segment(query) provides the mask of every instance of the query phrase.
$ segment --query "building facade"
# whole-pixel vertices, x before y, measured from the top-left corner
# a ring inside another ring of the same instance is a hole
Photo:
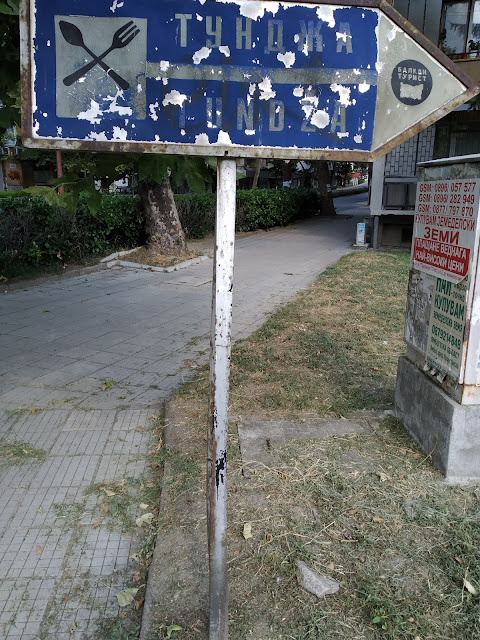
[[[480,152],[480,110],[464,105],[441,120],[407,141],[373,164],[372,174],[370,207],[373,218],[372,242],[374,247],[385,246],[410,246],[412,236],[418,163],[445,157],[465,155]],[[476,82],[480,82],[480,0],[393,0],[392,6],[460,66]]]

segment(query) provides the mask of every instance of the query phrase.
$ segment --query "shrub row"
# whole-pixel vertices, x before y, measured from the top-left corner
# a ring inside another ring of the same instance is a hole
[[[119,247],[131,247],[143,241],[143,216],[139,198],[128,196],[105,196],[102,200],[102,206],[98,213],[92,214],[87,207],[85,202],[82,198],[74,215],[70,215],[62,208],[53,207],[40,197],[11,195],[0,198],[0,269],[6,269],[15,264],[31,264],[46,265],[56,263],[60,260],[67,263],[83,260],[88,256],[105,254]]]
[[[283,189],[279,190],[263,189],[241,190],[237,192],[237,200],[236,227],[237,231],[249,231],[286,225],[295,220],[310,217],[319,213],[319,196],[317,191],[312,189]],[[200,238],[214,232],[216,201],[216,195],[211,193],[202,194],[180,195],[175,197],[180,218],[183,227],[189,238]]]
[[[119,195],[107,195],[103,197],[101,209],[95,214],[91,214],[82,198],[74,215],[68,214],[64,209],[51,206],[42,198],[15,192],[11,194],[0,194],[0,273],[17,264],[46,265],[62,262],[70,263],[82,260],[89,256],[106,254],[115,250],[135,247],[144,243],[144,222],[142,205],[139,196]],[[314,190],[294,189],[270,190],[258,189],[239,191],[237,195],[237,231],[247,231],[288,224],[296,219],[308,217],[317,213],[319,209],[318,193]],[[181,222],[188,238],[200,238],[214,231],[216,198],[214,193],[175,196]]]

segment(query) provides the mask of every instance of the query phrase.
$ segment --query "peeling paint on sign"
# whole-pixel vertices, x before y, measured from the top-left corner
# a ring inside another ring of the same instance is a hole
[[[162,2],[146,0],[140,3],[112,0],[103,4],[95,0],[62,0],[61,6],[48,0],[31,0],[32,11],[30,16],[32,105],[26,139],[48,141],[60,147],[79,140],[118,141],[144,147],[160,143],[176,153],[175,145],[201,153],[198,147],[214,145],[242,149],[245,155],[258,155],[264,147],[272,158],[276,151],[321,150],[355,153],[359,159],[372,154],[383,131],[396,131],[395,121],[428,117],[436,108],[429,97],[430,85],[450,106],[465,87],[454,76],[446,95],[443,68],[389,17],[384,6],[359,7],[288,1],[226,0],[189,0]],[[408,76],[396,83],[395,66],[403,63]],[[409,68],[416,69],[428,82],[409,81]],[[380,91],[388,105],[383,111],[376,108]],[[386,120],[387,110],[401,117]],[[418,48],[418,61],[410,51],[410,46]],[[414,115],[411,106],[423,105],[416,111]]]
[[[348,7],[315,6],[291,2],[259,2],[252,0],[223,0],[214,3],[186,0],[180,5],[168,3],[154,13],[136,5],[137,17],[132,16],[133,7],[125,2],[112,2],[102,16],[96,0],[83,0],[80,14],[77,0],[64,0],[60,16],[53,11],[53,20],[44,9],[36,14],[35,25],[44,42],[49,41],[56,60],[45,63],[56,70],[56,96],[36,82],[37,94],[41,94],[42,114],[55,112],[56,118],[35,115],[35,131],[42,136],[103,140],[190,142],[194,144],[213,144],[274,146],[344,148],[345,133],[351,133],[361,147],[367,150],[374,123],[360,135],[359,122],[372,122],[366,116],[375,110],[377,47],[372,37],[367,45],[359,43],[368,22],[373,33],[378,27],[378,11]],[[366,60],[359,65],[357,56],[360,45]],[[120,124],[115,118],[130,117]],[[306,66],[298,54],[309,59]],[[147,31],[155,36],[147,42]]]
[[[182,107],[184,103],[187,99],[187,95],[181,93],[176,90],[173,90],[167,93],[162,103],[164,107],[170,104]]]

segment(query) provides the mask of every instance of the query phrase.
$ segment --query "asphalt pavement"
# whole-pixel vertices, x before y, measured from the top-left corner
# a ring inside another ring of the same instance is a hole
[[[210,327],[212,260],[170,273],[161,273],[121,267],[74,276],[65,276],[1,287],[0,313],[0,639],[33,640],[46,637],[64,640],[99,637],[102,621],[120,614],[116,593],[131,585],[136,566],[137,537],[112,528],[100,512],[106,486],[144,481],[147,465],[150,421],[170,395],[208,359]],[[342,215],[335,219],[315,218],[286,228],[240,235],[236,240],[233,321],[233,339],[245,338],[261,325],[272,310],[288,301],[331,264],[350,251],[355,239],[356,223],[368,214],[365,194],[335,200]],[[128,516],[134,520],[143,513],[135,504]]]

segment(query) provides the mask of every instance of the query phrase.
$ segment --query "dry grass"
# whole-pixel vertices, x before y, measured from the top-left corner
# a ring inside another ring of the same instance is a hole
[[[408,254],[363,253],[347,256],[326,271],[291,303],[273,313],[269,320],[246,341],[238,341],[233,350],[231,366],[230,412],[234,416],[260,412],[264,417],[299,416],[309,412],[319,416],[341,416],[355,410],[388,408],[393,405],[397,359],[404,349],[403,337],[409,258]],[[205,388],[206,374],[184,390],[183,394],[194,395]]]
[[[465,578],[480,588],[480,517],[477,490],[447,486],[393,418],[382,422],[371,435],[338,436],[324,441],[296,441],[274,452],[272,466],[246,470],[238,460],[230,465],[229,524],[229,564],[231,637],[237,639],[252,637],[267,640],[321,638],[337,639],[418,638],[476,638],[480,632],[479,601],[462,587]],[[340,583],[340,592],[321,601],[299,588],[296,577],[296,563],[300,559],[315,571]],[[253,539],[245,540],[242,535],[244,522],[252,522]]]
[[[229,526],[228,530],[230,638],[265,640],[381,640],[452,640],[480,638],[480,599],[465,588],[467,583],[480,591],[480,491],[475,487],[449,487],[393,417],[376,421],[372,416],[393,404],[397,357],[404,351],[403,332],[409,259],[405,254],[366,253],[347,256],[326,272],[292,303],[277,311],[255,335],[235,347],[232,358],[231,413],[237,421],[255,414],[264,418],[348,416],[360,409],[373,427],[372,432],[305,442],[296,441],[272,451],[272,465],[245,469],[240,458],[236,426],[232,423],[229,438]],[[204,464],[207,380],[207,370],[185,386],[177,400],[193,436],[189,442],[189,459],[201,469]],[[299,587],[296,577],[297,560],[340,583],[340,592],[321,601]],[[180,495],[187,485],[189,494],[203,494],[203,472],[187,476],[180,468],[173,481]],[[205,629],[189,626],[186,616],[182,638],[205,638]],[[253,537],[246,541],[242,535],[244,523],[251,522]],[[186,512],[182,517],[182,527],[198,527]],[[163,514],[170,527],[177,514]]]
[[[196,251],[191,251],[186,255],[181,257],[165,255],[148,249],[144,247],[142,247],[127,255],[123,258],[127,261],[147,265],[158,267],[169,267],[191,259],[197,257],[202,254]]]
[[[24,442],[9,440],[0,442],[0,469],[5,466],[16,465],[29,462],[35,462],[39,464],[46,460],[47,452],[41,449],[36,448]]]

